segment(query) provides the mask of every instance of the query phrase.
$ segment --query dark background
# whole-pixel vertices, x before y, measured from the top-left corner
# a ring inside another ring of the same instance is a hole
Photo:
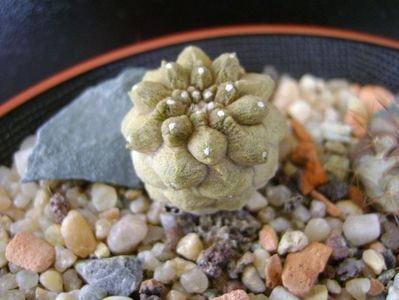
[[[307,24],[340,28],[380,35],[399,40],[399,0],[385,1],[370,0],[356,1],[252,1],[248,0],[234,1],[230,0],[196,1],[149,0],[145,1],[89,0],[74,1],[56,0],[0,0],[0,103],[33,84],[55,73],[89,58],[128,44],[170,33],[200,28],[234,24],[265,23]]]

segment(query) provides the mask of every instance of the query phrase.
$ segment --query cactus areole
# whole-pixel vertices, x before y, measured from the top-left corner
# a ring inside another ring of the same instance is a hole
[[[122,121],[122,132],[127,142],[136,172],[144,183],[147,191],[152,199],[177,207],[184,211],[198,214],[211,213],[220,210],[233,210],[241,208],[258,189],[264,186],[275,173],[278,165],[278,145],[286,131],[286,120],[273,104],[268,102],[274,87],[274,81],[267,75],[251,73],[246,73],[234,53],[223,54],[212,61],[200,48],[189,46],[182,51],[175,62],[162,62],[160,68],[147,72],[140,83],[136,84],[129,93],[134,105]]]

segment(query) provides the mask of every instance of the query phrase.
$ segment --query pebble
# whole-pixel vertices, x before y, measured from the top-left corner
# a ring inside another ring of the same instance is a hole
[[[284,205],[284,204],[288,202],[291,196],[291,192],[286,186],[282,185],[277,185],[279,186],[270,186],[267,190],[267,196],[268,202],[272,205],[276,207],[280,207]]]
[[[36,287],[38,283],[39,279],[38,273],[26,270],[20,270],[16,275],[16,279],[18,286],[21,290],[27,290]]]
[[[266,288],[265,283],[260,277],[255,267],[253,266],[249,266],[244,269],[241,279],[243,283],[251,292],[258,293],[262,293],[264,292]]]
[[[77,259],[77,257],[73,254],[71,250],[64,248],[60,246],[55,246],[55,251],[56,257],[54,266],[57,271],[62,272],[63,272],[74,264]]]
[[[223,293],[226,294],[227,294],[235,290],[244,290],[245,288],[241,281],[239,280],[228,280],[223,286]]]
[[[283,300],[281,299],[288,300],[300,300],[300,299],[289,292],[283,287],[281,286],[276,286],[272,291],[269,297],[269,300]]]
[[[318,242],[326,240],[331,231],[330,225],[329,224],[325,219],[321,218],[313,218],[311,219],[310,219],[306,226],[304,231],[306,235],[309,239],[311,241],[316,241]]]
[[[277,250],[278,244],[278,238],[275,230],[270,225],[266,225],[262,227],[262,228],[259,232],[259,241],[260,245],[267,251],[270,252],[274,252]]]
[[[338,200],[344,199],[348,194],[348,184],[344,181],[341,180],[334,176],[331,176],[330,181],[326,184],[322,186],[318,187],[318,190],[329,199],[334,202]]]
[[[282,217],[278,217],[276,218],[270,222],[270,224],[277,233],[279,233],[283,232],[287,230],[291,227],[291,223],[286,219]]]
[[[263,223],[268,223],[272,221],[275,217],[276,216],[276,212],[274,208],[272,206],[268,206],[258,211],[257,215],[257,219]]]
[[[268,202],[266,198],[260,193],[256,191],[256,192],[252,194],[252,195],[247,202],[245,206],[247,210],[248,210],[252,212],[256,212],[264,208],[268,205]]]
[[[115,257],[80,261],[75,264],[75,269],[87,283],[112,295],[119,295],[126,296],[137,290],[142,279],[143,275],[141,262],[134,256],[117,256]]]
[[[28,270],[35,272],[42,272],[46,270],[53,265],[55,258],[55,252],[52,246],[45,241],[39,238],[35,237],[32,233],[28,232],[21,232],[16,234],[12,240],[8,244],[6,248],[5,255],[8,261],[13,263]]]
[[[141,283],[139,290],[140,295],[153,296],[157,296],[163,298],[166,296],[168,290],[166,286],[162,283],[154,279],[147,279]]]
[[[166,300],[186,300],[187,298],[184,294],[176,290],[173,290],[169,291],[166,297]]]
[[[332,253],[331,258],[336,261],[338,261],[348,257],[349,253],[349,250],[346,244],[346,241],[338,231],[334,229],[335,230],[332,230],[325,243],[328,246],[333,249]]]
[[[268,288],[273,288],[279,285],[281,285],[282,265],[280,258],[277,254],[276,254],[267,259],[267,260],[265,268],[266,286]]]
[[[177,254],[178,254],[190,260],[195,260],[198,258],[199,254],[203,249],[203,245],[201,240],[198,234],[196,233],[190,233],[180,239],[177,245],[176,250]]]
[[[146,198],[144,197],[140,197],[134,200],[129,204],[129,208],[131,212],[135,214],[147,212],[150,206],[150,201]]]
[[[9,290],[10,290],[14,289],[18,287],[18,284],[16,279],[16,275],[10,273],[6,273],[0,277],[0,291]]]
[[[78,293],[69,292],[71,293],[62,293],[58,294],[58,295],[55,300],[79,300],[79,291],[76,292]]]
[[[180,278],[180,282],[184,288],[188,293],[201,293],[205,292],[208,287],[209,283],[208,279],[204,272],[200,269],[197,267],[183,273]]]
[[[49,207],[51,211],[53,219],[57,224],[61,224],[63,220],[67,215],[69,211],[71,208],[71,206],[65,195],[63,193],[55,192],[51,197],[49,203]]]
[[[307,236],[301,231],[290,231],[292,232],[288,232],[284,233],[282,237],[278,246],[278,254],[280,255],[284,255],[289,252],[296,252],[301,250],[307,246],[309,242]]]
[[[92,185],[91,190],[91,199],[94,206],[99,212],[104,211],[111,208],[115,206],[118,199],[117,194],[115,188],[112,187],[108,185],[101,183],[96,183]]]
[[[168,261],[163,264],[155,268],[153,276],[154,279],[166,284],[172,283],[177,277],[176,271],[172,262]]]
[[[383,234],[381,238],[381,242],[388,248],[395,252],[399,252],[399,227],[395,224],[391,222],[385,222],[384,225],[384,229],[385,233]]]
[[[79,277],[75,269],[69,269],[63,273],[64,289],[66,291],[71,291],[79,289],[82,285],[82,281]]]
[[[357,300],[366,300],[367,293],[369,290],[371,285],[370,284],[370,280],[367,278],[356,278],[351,280],[350,280],[345,284],[345,288],[350,295]]]
[[[169,260],[169,261],[172,265],[174,270],[175,270],[177,276],[180,277],[183,273],[188,271],[192,269],[197,267],[196,264],[190,261],[183,259],[179,257],[175,257],[174,259]]]
[[[339,284],[336,280],[331,279],[327,279],[326,284],[326,286],[329,292],[333,294],[340,294],[342,290],[341,286]]]
[[[378,280],[374,278],[371,278],[370,281],[370,288],[367,293],[369,294],[367,295],[375,296],[379,295],[383,293],[385,289],[384,285]]]
[[[385,261],[383,255],[375,250],[371,249],[368,249],[363,252],[362,257],[363,261],[371,268],[376,275],[379,275],[382,271],[386,269]]]
[[[305,206],[301,205],[298,205],[293,212],[293,216],[300,221],[305,222],[303,223],[308,222],[308,221],[311,217],[311,215],[309,211]]]
[[[322,202],[317,200],[313,200],[311,203],[310,212],[313,218],[323,218],[326,214],[326,205]]]
[[[111,297],[107,297],[102,300],[133,300],[132,298],[123,296],[109,296]]]
[[[109,248],[112,253],[121,254],[127,254],[133,252],[144,238],[146,237],[148,229],[145,221],[140,216],[128,214],[124,216],[118,221],[112,225],[107,239],[107,243]]]
[[[7,291],[0,291],[0,299],[5,300],[25,300],[25,294],[23,291],[15,290],[11,290]]]
[[[310,118],[312,113],[312,109],[310,105],[306,102],[302,100],[298,100],[293,103],[293,104],[289,106],[288,110],[290,115],[302,123],[304,123]]]
[[[65,245],[65,243],[61,233],[61,226],[58,224],[51,224],[45,231],[45,238],[47,242],[54,246],[58,245],[63,246]]]
[[[101,218],[97,220],[95,224],[95,235],[97,239],[98,240],[102,240],[106,239],[108,235],[112,224],[109,220],[104,218]]]
[[[346,218],[349,216],[357,215],[361,215],[363,214],[363,210],[351,200],[341,200],[336,203],[337,206],[341,211],[343,217]]]
[[[87,284],[80,289],[79,298],[79,300],[100,300],[106,297],[106,292],[102,291],[102,290],[95,287],[91,285]]]
[[[35,298],[33,299],[40,300],[55,300],[58,294],[59,293],[48,291],[38,287],[35,291]]]
[[[283,284],[291,293],[301,297],[306,295],[312,288],[318,276],[324,269],[332,252],[331,248],[323,244],[316,242],[312,242],[304,249],[299,252],[288,254],[283,268],[282,279]],[[302,262],[308,262],[305,264]]]
[[[64,239],[66,247],[72,251],[75,255],[79,257],[84,258],[88,256],[95,250],[97,242],[88,222],[85,219],[79,212],[75,210],[71,210],[68,214],[64,219],[61,226],[61,233]]]
[[[226,293],[221,296],[213,298],[213,300],[250,300],[250,299],[249,295],[243,290],[241,289],[237,289],[227,293]]]
[[[63,278],[61,274],[55,270],[47,270],[47,271],[41,274],[39,280],[42,285],[48,290],[55,292],[62,292],[63,290]]]
[[[342,282],[355,277],[362,272],[365,266],[364,262],[362,260],[358,260],[354,258],[348,258],[341,262],[336,269],[336,273],[338,277],[338,279]]]
[[[265,269],[267,260],[270,256],[270,255],[267,251],[260,247],[253,251],[254,257],[254,265],[256,268],[260,277],[263,279],[265,279]]]
[[[393,287],[395,286],[390,286],[388,290],[388,294],[387,295],[386,300],[395,300],[399,299],[399,288]]]
[[[326,286],[324,285],[315,285],[311,290],[303,299],[306,300],[327,300],[328,298],[328,291]]]
[[[94,252],[95,257],[98,258],[103,258],[110,257],[111,255],[110,251],[109,251],[108,247],[105,243],[101,242],[99,243],[98,243]]]
[[[346,238],[352,245],[357,246],[361,246],[371,242],[377,239],[380,235],[380,224],[379,219],[377,214],[363,214],[365,215],[348,216],[345,221],[343,227],[343,231]]]
[[[162,264],[155,256],[151,251],[147,250],[143,251],[140,251],[137,256],[140,260],[142,263],[144,271],[145,270],[153,271],[158,267],[162,265]]]

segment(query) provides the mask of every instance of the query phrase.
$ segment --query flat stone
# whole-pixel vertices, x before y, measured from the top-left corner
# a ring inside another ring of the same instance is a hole
[[[121,133],[120,126],[123,117],[131,108],[132,104],[127,94],[133,85],[141,80],[145,70],[141,68],[130,68],[115,78],[103,82],[86,90],[56,115],[39,128],[37,140],[32,153],[29,158],[27,169],[23,177],[24,181],[36,181],[42,179],[56,179],[60,180],[79,179],[94,182],[102,182],[135,188],[140,186],[140,182],[134,171],[129,151],[125,147],[126,143]]]
[[[306,295],[312,288],[319,274],[323,271],[332,252],[331,248],[321,243],[316,242],[312,242],[305,248],[302,251],[288,254],[284,266],[282,274],[282,281],[284,286],[292,293],[297,296],[302,297]]]
[[[105,292],[110,295],[115,295],[128,296],[132,293],[137,290],[142,280],[143,272],[141,262],[134,256],[116,256],[116,257],[100,259],[87,260],[79,261],[75,266],[76,271],[78,272],[87,283]]]
[[[48,269],[54,263],[55,259],[55,253],[54,248],[45,241],[44,240],[34,236],[31,232],[21,232],[16,234],[12,240],[7,244],[5,255],[8,261],[16,265],[28,270],[35,272],[42,272]]]

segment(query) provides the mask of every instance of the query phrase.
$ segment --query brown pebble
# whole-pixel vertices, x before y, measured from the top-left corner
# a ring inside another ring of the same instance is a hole
[[[66,247],[72,251],[76,255],[82,258],[89,256],[96,248],[97,242],[93,233],[89,225],[83,216],[79,212],[75,210],[71,210],[68,214],[64,219],[61,226],[61,233],[64,239]]]
[[[235,290],[245,290],[245,287],[241,281],[237,280],[232,280],[227,282],[226,282],[223,287],[223,293],[226,294],[231,292]]]
[[[269,225],[265,225],[259,232],[259,240],[260,244],[265,250],[269,252],[273,252],[277,251],[278,245],[278,238],[276,233],[274,229]]]
[[[45,241],[44,240],[34,236],[31,232],[18,232],[14,237],[8,244],[6,248],[6,257],[8,261],[25,269],[35,272],[42,272],[46,270],[53,265],[55,258],[55,253],[54,248]]]
[[[288,254],[284,266],[282,274],[282,283],[289,291],[297,296],[302,297],[306,295],[312,288],[319,274],[323,271],[332,252],[331,248],[321,243],[316,242],[312,242],[305,248],[302,251]]]
[[[55,192],[51,197],[49,203],[54,216],[54,219],[57,224],[61,224],[63,219],[65,218],[71,208],[69,203],[64,194],[59,192]]]
[[[250,299],[248,294],[243,290],[234,290],[234,291],[224,294],[221,296],[213,298],[215,300],[248,300]]]
[[[380,295],[384,290],[384,285],[378,280],[374,278],[371,278],[370,281],[370,288],[368,292],[368,295],[375,296]]]
[[[265,268],[266,280],[266,286],[271,289],[279,285],[281,285],[282,267],[282,266],[280,258],[277,254],[275,254],[270,257],[267,260]]]
[[[158,296],[162,298],[163,298],[167,295],[168,290],[165,285],[161,282],[154,279],[149,279],[142,282],[139,289],[139,293],[148,296]]]
[[[367,247],[370,249],[372,249],[378,252],[382,253],[386,251],[386,250],[385,246],[381,243],[377,241],[376,241],[372,243]]]

